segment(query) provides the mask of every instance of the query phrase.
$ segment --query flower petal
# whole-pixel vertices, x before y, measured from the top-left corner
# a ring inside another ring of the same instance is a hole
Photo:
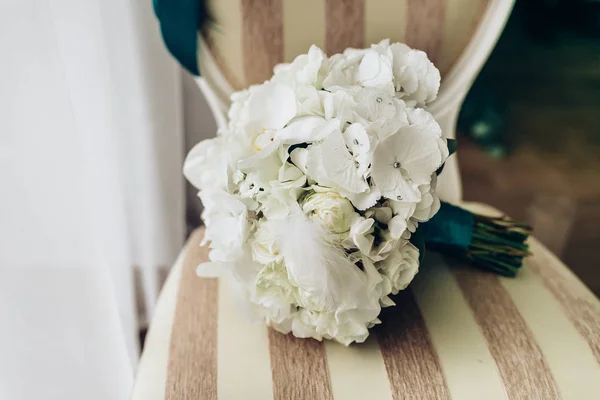
[[[375,187],[371,187],[370,190],[360,193],[351,193],[346,196],[358,210],[365,210],[375,205],[382,196],[381,191]]]
[[[368,135],[363,125],[358,123],[355,123],[351,125],[344,131],[343,136],[345,143],[355,157],[368,152],[370,149],[370,140]]]
[[[256,132],[268,129],[278,130],[284,127],[296,114],[296,97],[293,89],[286,85],[280,83],[268,82],[251,91],[248,107],[248,114],[250,119],[249,126]]]
[[[369,187],[364,178],[359,174],[358,169],[360,166],[356,164],[345,145],[341,132],[335,130],[326,138],[320,146],[323,159],[323,168],[328,178],[341,188],[351,193],[360,193],[366,191]]]
[[[323,139],[325,137],[332,131],[339,128],[339,120],[332,120],[328,121],[321,117],[317,116],[305,116],[293,120],[288,126],[277,132],[276,137],[280,139],[283,144],[290,145],[302,143],[309,143]]]

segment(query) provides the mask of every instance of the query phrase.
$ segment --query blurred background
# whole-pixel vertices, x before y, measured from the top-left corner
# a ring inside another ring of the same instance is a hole
[[[141,346],[162,285],[189,232],[200,223],[201,205],[192,188],[183,181],[181,169],[186,152],[199,141],[215,135],[216,124],[194,78],[180,67],[166,49],[150,0],[0,0],[0,327],[0,398],[11,398],[10,393],[36,393],[37,398],[77,398],[118,399],[130,391]],[[458,120],[459,157],[465,200],[487,203],[535,227],[534,235],[560,258],[596,293],[600,295],[600,150],[600,0],[518,0],[505,30],[467,97]],[[42,377],[34,388],[27,378]]]
[[[518,0],[499,42],[468,95],[459,118],[458,131],[460,145],[458,155],[463,180],[465,200],[488,203],[516,218],[529,222],[534,228],[534,235],[567,264],[596,294],[600,296],[600,252],[595,251],[600,244],[600,1],[582,0]]]

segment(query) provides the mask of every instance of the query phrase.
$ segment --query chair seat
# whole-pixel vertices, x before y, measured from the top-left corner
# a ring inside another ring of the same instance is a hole
[[[516,278],[504,278],[469,267],[457,261],[429,252],[413,284],[394,299],[398,306],[385,309],[381,316],[382,324],[374,329],[366,343],[345,347],[331,341],[321,342],[280,334],[261,325],[252,324],[239,312],[231,289],[217,280],[196,278],[194,267],[206,257],[206,250],[197,247],[203,232],[197,231],[189,240],[172,270],[162,291],[146,341],[135,384],[133,399],[341,399],[345,400],[362,399],[597,399],[600,392],[600,304],[593,294],[553,255],[532,237],[530,243],[533,254]],[[469,204],[469,208],[490,214],[499,213],[485,205]]]

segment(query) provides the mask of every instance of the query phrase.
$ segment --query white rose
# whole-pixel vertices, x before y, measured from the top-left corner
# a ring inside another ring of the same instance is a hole
[[[379,269],[380,273],[385,276],[391,281],[393,288],[391,293],[396,294],[401,290],[404,290],[413,279],[418,271],[419,265],[419,250],[409,242],[407,240],[394,249],[386,259],[375,264]]]
[[[291,284],[288,279],[287,272],[282,263],[273,263],[261,269],[256,278],[256,287],[251,300],[255,303],[263,307],[263,313],[268,323],[281,324],[292,316],[295,311],[295,305],[296,289]]]
[[[380,299],[382,294],[381,289],[382,278],[374,267],[367,271],[367,283],[357,295],[360,299],[356,305],[342,305],[339,309],[331,311],[307,308],[302,308],[295,314],[292,326],[294,335],[301,337],[312,337],[318,340],[322,338],[333,339],[345,345],[355,342],[360,343],[366,339],[369,333],[367,329],[380,322],[377,318],[381,311]]]
[[[282,257],[280,252],[273,221],[261,220],[255,233],[251,245],[252,257],[255,261],[265,265],[281,261]]]
[[[311,194],[305,199],[302,207],[305,214],[309,216],[314,221],[318,221],[326,230],[336,233],[345,233],[349,231],[353,223],[358,217],[350,201],[340,196],[340,194],[334,191],[326,191],[324,192],[318,192]]]

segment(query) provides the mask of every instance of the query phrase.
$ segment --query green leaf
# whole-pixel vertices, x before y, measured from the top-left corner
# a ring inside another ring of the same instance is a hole
[[[455,153],[457,149],[457,140],[453,139],[447,139],[447,144],[449,151],[449,156]]]
[[[422,229],[419,226],[416,231],[411,235],[410,241],[419,251],[419,262],[420,264],[423,260],[426,249],[425,242],[425,240]]]
[[[445,163],[443,164],[437,169],[435,173],[436,173],[436,176],[439,176],[442,172],[444,168],[445,164]]]
[[[447,144],[449,151],[449,156],[450,156],[456,152],[457,148],[457,140],[453,139],[447,139]],[[442,172],[444,168],[445,164],[444,162],[435,172],[438,177]]]

